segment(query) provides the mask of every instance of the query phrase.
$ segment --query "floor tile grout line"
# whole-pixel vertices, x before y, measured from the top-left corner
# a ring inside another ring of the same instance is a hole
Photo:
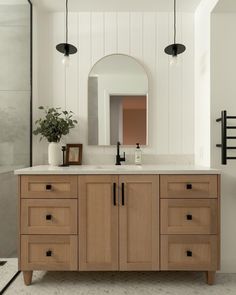
[[[0,295],[4,294],[4,293],[10,286],[15,280],[21,272],[22,271],[17,271],[17,272],[10,280],[3,288],[4,289],[0,290]]]

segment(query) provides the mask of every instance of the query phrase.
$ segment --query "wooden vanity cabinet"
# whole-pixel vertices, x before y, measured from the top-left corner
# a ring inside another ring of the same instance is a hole
[[[158,176],[146,175],[133,175],[119,176],[106,175],[102,176],[79,176],[79,270],[159,270],[159,220],[158,215],[159,210],[158,193]]]
[[[67,270],[90,271],[154,271],[163,270],[206,271],[208,284],[213,284],[215,272],[220,266],[220,175],[120,175],[109,175],[25,175],[19,176],[19,269],[23,271],[25,284],[31,284],[33,270]]]

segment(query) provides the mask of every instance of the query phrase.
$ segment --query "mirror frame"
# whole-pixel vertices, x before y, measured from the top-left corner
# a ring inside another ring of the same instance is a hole
[[[90,108],[88,108],[89,100],[88,102],[89,85],[89,81],[90,75],[92,71],[97,64],[104,59],[108,57],[115,56],[120,55],[118,56],[123,56],[128,57],[132,59],[141,66],[146,74],[147,78],[147,89],[148,89],[147,93],[131,93],[127,95],[127,92],[126,94],[127,96],[136,95],[146,95],[146,143],[146,144],[141,146],[146,147],[150,146],[149,145],[149,123],[148,125],[149,119],[149,85],[150,85],[149,81],[149,77],[148,72],[145,67],[139,60],[132,56],[127,54],[119,53],[114,53],[106,55],[99,59],[92,65],[88,74],[87,83],[87,92],[88,90],[87,97],[87,110]],[[94,145],[90,145],[89,142],[87,142],[88,146],[95,147],[113,147],[116,145],[98,145],[100,144]],[[129,145],[122,145],[124,144],[121,145],[127,148],[132,148],[137,144]],[[113,93],[110,95],[121,95],[124,93]],[[87,126],[88,126],[88,119],[89,115],[87,111]],[[88,132],[89,132],[89,128],[88,127]]]

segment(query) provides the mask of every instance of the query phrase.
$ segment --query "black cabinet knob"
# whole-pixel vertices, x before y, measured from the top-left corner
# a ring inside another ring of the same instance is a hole
[[[186,184],[186,188],[187,190],[191,190],[192,188],[192,184]]]
[[[47,184],[46,186],[46,190],[49,191],[52,189],[52,185],[51,184]]]
[[[50,250],[46,251],[46,255],[47,257],[51,257],[52,256],[52,252],[53,251]]]
[[[192,257],[192,251],[188,250],[186,252],[187,257]]]
[[[186,217],[187,220],[192,220],[192,215],[191,214],[187,214]]]
[[[47,214],[46,216],[46,220],[52,220],[52,215],[51,214]]]

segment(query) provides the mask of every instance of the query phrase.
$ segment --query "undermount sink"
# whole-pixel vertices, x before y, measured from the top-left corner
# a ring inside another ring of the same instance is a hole
[[[105,170],[130,170],[130,169],[134,170],[138,170],[142,169],[142,166],[141,165],[137,166],[139,165],[99,165],[94,167],[96,168],[94,169]]]

